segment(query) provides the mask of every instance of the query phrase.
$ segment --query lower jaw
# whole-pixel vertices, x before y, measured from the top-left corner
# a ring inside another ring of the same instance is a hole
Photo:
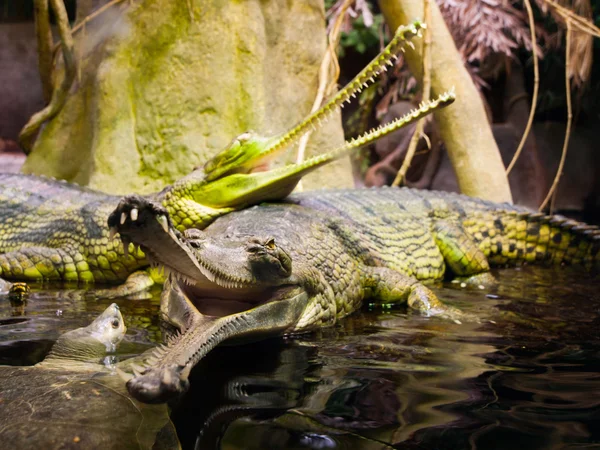
[[[280,297],[275,301],[269,301],[249,311],[222,317],[202,317],[188,324],[188,328],[176,340],[171,342],[161,350],[156,361],[152,363],[148,370],[130,379],[127,383],[128,390],[133,397],[141,401],[151,403],[164,402],[184,392],[189,384],[187,380],[190,372],[194,365],[216,346],[224,342],[231,343],[257,339],[293,331],[304,311],[308,301],[308,293],[297,287],[285,292],[287,296]],[[180,290],[174,289],[180,295]]]
[[[285,286],[265,289],[251,288],[244,290],[230,290],[223,288],[223,296],[219,296],[212,292],[208,295],[198,295],[194,287],[183,283],[179,283],[179,287],[183,293],[195,307],[199,313],[206,316],[223,317],[249,310],[256,307],[273,301],[284,300],[293,291],[298,287],[290,286]]]

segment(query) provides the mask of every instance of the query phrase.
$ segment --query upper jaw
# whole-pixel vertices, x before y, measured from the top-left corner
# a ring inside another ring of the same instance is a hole
[[[207,236],[196,249],[190,245],[190,240],[172,226],[167,211],[161,206],[139,196],[128,196],[123,199],[109,218],[109,224],[112,232],[118,232],[126,246],[131,242],[135,245],[140,246],[152,263],[164,266],[166,274],[180,283],[182,288],[200,311],[212,315],[226,315],[226,310],[243,310],[262,302],[266,298],[271,298],[279,286],[296,284],[294,277],[283,278],[262,283],[254,279],[249,267],[244,245],[237,245],[230,242],[219,242]],[[215,307],[221,308],[224,312],[215,312]],[[230,300],[226,304],[217,300]]]
[[[189,284],[210,286],[214,284],[227,289],[241,288],[255,284],[251,273],[244,263],[243,249],[225,248],[207,243],[206,248],[200,251],[191,247],[184,236],[173,227],[166,210],[159,205],[152,203],[140,196],[128,196],[123,199],[109,218],[108,223],[113,234],[118,232],[126,249],[130,242],[142,249],[151,263],[161,265]],[[224,262],[231,261],[230,267],[218,267]]]

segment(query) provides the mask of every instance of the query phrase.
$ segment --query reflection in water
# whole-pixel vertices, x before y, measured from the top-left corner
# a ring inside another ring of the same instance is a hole
[[[600,443],[600,340],[600,308],[599,279],[562,268],[523,268],[498,271],[499,285],[489,290],[468,290],[451,283],[433,287],[441,298],[482,318],[482,324],[456,324],[407,313],[405,309],[366,308],[335,327],[291,338],[275,338],[258,343],[216,349],[192,373],[190,392],[173,408],[173,418],[184,448],[211,449],[378,449],[395,448],[418,449],[505,449],[590,448]],[[42,299],[34,293],[28,302],[23,321],[13,321],[9,304],[0,304],[0,357],[4,363],[20,364],[15,347],[34,354],[62,331],[80,326],[108,305],[103,303],[79,303],[58,298]],[[160,339],[155,317],[156,299],[119,302],[129,320],[130,341],[142,346]]]

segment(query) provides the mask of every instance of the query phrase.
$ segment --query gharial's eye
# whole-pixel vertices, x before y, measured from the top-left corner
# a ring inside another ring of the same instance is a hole
[[[202,241],[200,240],[190,240],[189,243],[193,248],[200,248],[202,245]]]
[[[275,240],[271,238],[266,242],[265,242],[264,246],[268,249],[272,250],[276,249],[276,247]]]
[[[120,322],[118,319],[114,319],[111,324],[114,329],[115,329],[119,328]]]

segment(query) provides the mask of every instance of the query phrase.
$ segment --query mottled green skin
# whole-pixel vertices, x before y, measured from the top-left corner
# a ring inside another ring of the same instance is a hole
[[[33,176],[13,174],[0,174],[0,277],[24,280],[47,279],[92,282],[115,282],[125,280],[128,275],[147,264],[141,251],[126,257],[120,239],[109,239],[109,231],[106,225],[107,217],[119,201],[119,197],[109,195],[63,182]]]
[[[600,229],[559,216],[550,216],[506,203],[501,204],[452,193],[399,188],[381,188],[364,190],[334,190],[293,195],[286,201],[319,211],[352,228],[352,244],[347,247],[368,256],[370,264],[383,265],[420,279],[441,279],[447,267],[456,275],[471,275],[486,271],[489,263],[493,265],[522,262],[567,263],[597,266],[600,260]]]
[[[508,204],[499,204],[450,193],[392,188],[318,191],[293,195],[280,204],[265,204],[230,214],[218,219],[205,230],[204,237],[215,241],[224,250],[219,258],[198,250],[198,259],[217,273],[222,270],[226,279],[236,280],[235,263],[224,265],[229,249],[244,245],[249,236],[272,239],[292,257],[294,277],[299,277],[306,290],[319,290],[322,305],[306,308],[315,312],[303,317],[295,329],[312,328],[334,320],[356,310],[364,298],[374,297],[380,301],[395,301],[407,298],[414,290],[416,280],[441,279],[448,272],[453,276],[471,276],[487,272],[490,265],[524,262],[565,263],[597,266],[600,261],[600,230],[559,216],[548,216]],[[238,281],[247,283],[247,278],[240,277]]]
[[[119,237],[111,239],[106,219],[122,198],[61,181],[28,175],[0,173],[0,278],[19,280],[55,280],[91,282],[124,282],[133,272],[147,267],[148,263],[143,253],[130,245],[126,256]],[[177,221],[181,229],[191,226],[203,228],[215,218],[233,209],[229,208],[216,209],[205,207],[183,197],[193,193],[192,184],[203,176],[194,172],[161,192],[147,197],[164,203],[172,214],[179,214]],[[142,288],[139,277],[135,282]],[[137,290],[132,284],[131,291]]]
[[[445,268],[430,241],[434,236],[429,232],[411,237],[410,232],[419,233],[428,217],[448,217],[444,224],[460,224],[473,238],[490,261],[499,264],[512,260],[534,261],[548,258],[546,249],[555,249],[551,260],[581,262],[586,259],[583,249],[576,251],[579,245],[584,246],[587,238],[597,242],[597,229],[572,231],[578,224],[563,218],[551,218],[520,208],[475,200],[467,197],[438,193],[418,193],[410,190],[392,191],[373,191],[332,191],[328,193],[310,193],[292,197],[315,209],[333,209],[335,213],[355,217],[357,222],[392,220],[391,224],[379,223],[378,228],[393,237],[392,242],[385,241],[388,250],[380,250],[383,258],[390,258],[398,244],[395,240],[400,232],[406,235],[405,259],[395,255],[393,265],[418,278],[441,278]],[[148,265],[142,252],[132,249],[126,257],[118,238],[110,239],[106,220],[121,198],[55,180],[16,174],[0,174],[0,278],[25,280],[50,279],[91,282],[121,282],[136,270]],[[191,181],[196,175],[192,174],[152,198],[161,200],[180,229],[192,227],[203,228],[215,218],[233,210],[229,208],[215,209],[204,207],[191,199]],[[368,201],[373,214],[358,211],[353,206]],[[360,240],[369,243],[368,233]],[[424,246],[420,245],[421,239],[428,239]]]

